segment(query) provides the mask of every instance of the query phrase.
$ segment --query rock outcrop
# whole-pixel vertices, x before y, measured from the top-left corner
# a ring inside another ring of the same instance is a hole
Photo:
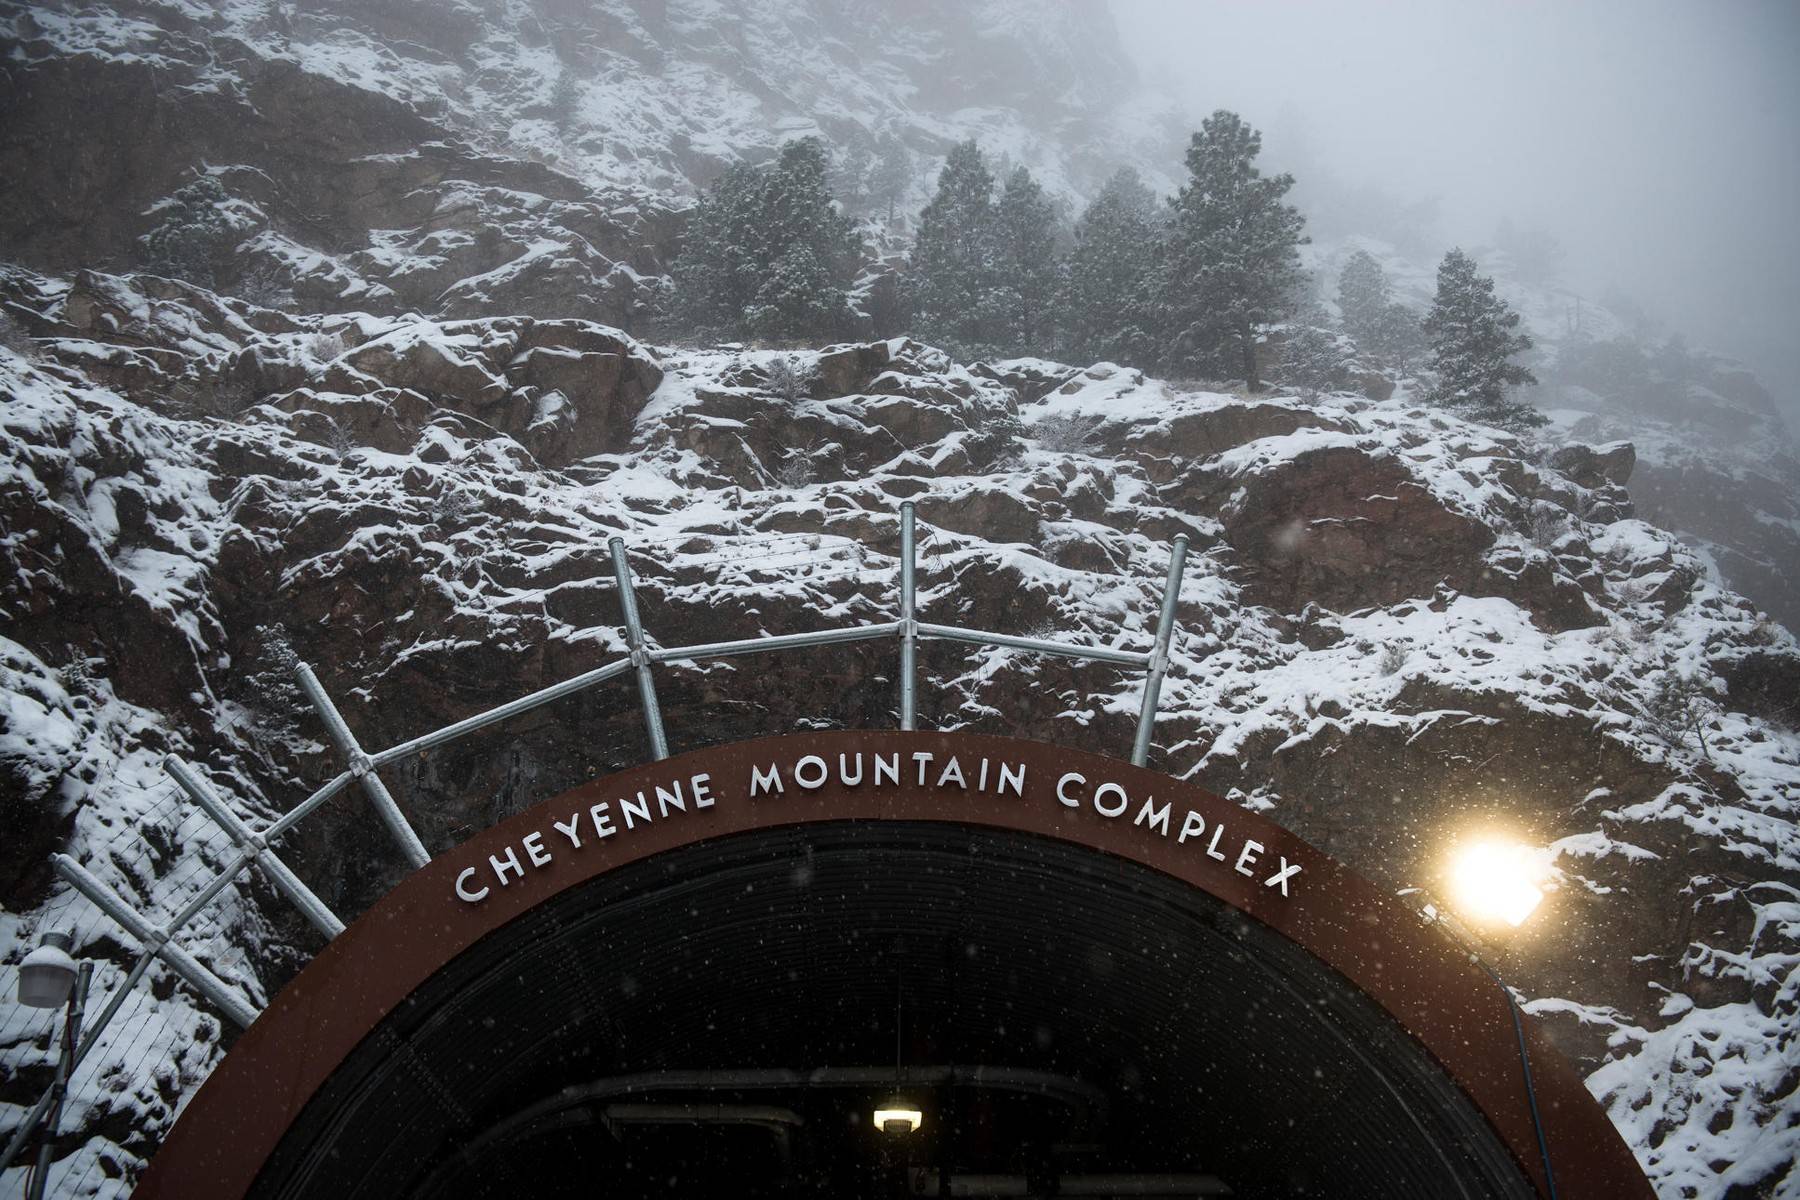
[[[1437,887],[1441,855],[1459,832],[1500,822],[1544,849],[1552,899],[1509,949],[1510,973],[1667,1183],[1687,1171],[1638,1114],[1699,1143],[1789,1119],[1791,1035],[1742,1033],[1740,1089],[1658,1082],[1692,1065],[1684,1028],[1776,1029],[1795,1020],[1791,923],[1769,915],[1800,882],[1800,737],[1792,722],[1800,648],[1672,537],[1631,516],[1629,446],[1572,446],[1545,463],[1516,440],[1394,400],[1254,398],[1183,391],[1119,368],[1027,363],[962,366],[903,340],[792,353],[801,394],[769,392],[776,352],[656,349],[586,320],[283,315],[157,279],[91,273],[70,281],[11,271],[0,296],[32,324],[32,356],[0,350],[7,471],[0,480],[8,721],[0,737],[6,909],[29,915],[51,895],[43,855],[65,848],[152,911],[178,903],[182,881],[224,852],[160,781],[160,755],[179,751],[247,812],[270,816],[338,769],[289,679],[294,657],[313,663],[366,745],[386,746],[623,654],[607,539],[627,539],[650,632],[668,645],[893,618],[897,503],[914,499],[921,519],[921,616],[1013,632],[1145,645],[1172,537],[1193,543],[1155,763],[1264,811],[1393,888]],[[445,847],[525,804],[643,755],[636,699],[624,687],[597,690],[391,769],[388,782],[430,846]],[[809,724],[882,726],[892,720],[891,647],[862,645],[758,662],[660,668],[665,716],[678,744],[723,740]],[[1115,750],[1130,743],[1139,683],[1127,674],[1022,654],[926,644],[921,720]],[[287,849],[298,870],[349,916],[381,894],[403,867],[361,806],[347,799],[299,828]],[[266,997],[314,943],[278,898],[251,890],[227,898],[207,959],[253,998]],[[91,1149],[128,1169],[155,1146],[172,1104],[93,1093],[81,1119]],[[210,1016],[179,988],[135,1016],[141,1029],[201,1029],[170,1069],[174,1097],[201,1077],[218,1047]],[[41,1053],[22,1041],[0,1051],[18,1066],[7,1099],[41,1075]],[[86,947],[116,980],[115,950],[94,922]]]

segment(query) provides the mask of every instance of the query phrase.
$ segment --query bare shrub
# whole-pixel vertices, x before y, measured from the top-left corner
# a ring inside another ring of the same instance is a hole
[[[783,460],[776,466],[772,474],[777,483],[786,488],[797,488],[810,485],[818,476],[809,450],[792,449],[785,452]]]
[[[1043,449],[1057,453],[1087,453],[1092,450],[1096,433],[1101,422],[1099,418],[1075,414],[1057,414],[1041,418],[1028,427],[1026,432]]]
[[[471,494],[459,487],[445,486],[434,500],[430,515],[432,523],[441,528],[450,528],[461,524],[474,516],[478,509],[478,504]]]
[[[325,436],[325,444],[340,463],[357,448],[357,441],[349,426],[335,417],[328,417],[326,421]]]
[[[1569,529],[1569,517],[1554,505],[1535,501],[1520,519],[1521,531],[1534,546],[1549,551]]]
[[[766,370],[764,386],[767,391],[784,400],[796,401],[808,395],[814,379],[814,371],[791,356],[783,356],[773,360]]]
[[[1705,736],[1705,724],[1717,711],[1717,705],[1696,675],[1683,675],[1670,668],[1665,674],[1645,707],[1645,711],[1658,731],[1667,740],[1676,745],[1683,745],[1689,733],[1695,737],[1704,756],[1710,761],[1710,751]]]
[[[309,357],[321,363],[329,362],[344,353],[348,347],[342,332],[317,332],[306,335],[301,339],[301,349]]]

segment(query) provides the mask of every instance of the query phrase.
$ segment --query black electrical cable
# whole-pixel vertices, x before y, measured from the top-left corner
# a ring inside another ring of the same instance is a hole
[[[1557,1200],[1557,1192],[1546,1135],[1535,1091],[1529,1060],[1526,1038],[1516,998],[1492,967],[1478,955],[1471,953],[1469,958],[1483,969],[1506,996],[1511,1014],[1518,1046],[1527,1098],[1543,1164],[1549,1200]]]

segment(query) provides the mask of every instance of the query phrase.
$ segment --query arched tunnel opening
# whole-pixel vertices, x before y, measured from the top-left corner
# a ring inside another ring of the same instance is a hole
[[[1105,852],[1032,834],[940,822],[841,820],[718,836],[620,866],[556,894],[457,955],[389,1014],[315,1093],[260,1172],[253,1194],[263,1197],[692,1197],[982,1195],[1519,1197],[1535,1194],[1518,1163],[1482,1115],[1421,1044],[1349,981],[1296,944],[1187,883]],[[876,1127],[877,1108],[917,1110],[918,1129],[904,1117]]]

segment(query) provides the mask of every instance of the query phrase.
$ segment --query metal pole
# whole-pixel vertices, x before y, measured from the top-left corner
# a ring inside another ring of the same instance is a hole
[[[915,582],[915,511],[911,501],[901,504],[900,596],[900,730],[909,731],[915,728],[916,695],[915,686],[917,627],[915,616],[916,587]]]
[[[656,760],[666,759],[669,754],[651,666],[652,659],[646,646],[623,539],[614,537],[609,543],[626,628],[631,660],[636,670],[643,712],[651,746],[652,757]]]
[[[186,763],[171,754],[164,759],[164,769],[212,819],[225,830],[235,844],[251,853],[254,861],[281,893],[329,940],[344,931],[344,923],[268,848],[265,838],[251,830]]]
[[[413,867],[422,867],[430,861],[430,856],[381,780],[368,755],[364,752],[308,665],[301,662],[296,664],[295,674],[303,690],[323,721],[336,747],[348,759],[351,776],[357,779],[383,821]]]
[[[916,622],[919,637],[1015,649],[1131,667],[1146,667],[1153,656],[1146,652],[1117,650],[1109,647],[1087,646],[924,622]]]
[[[53,867],[62,877],[137,939],[146,949],[151,950],[192,986],[241,1027],[248,1027],[256,1018],[258,1012],[186,950],[170,941],[168,933],[153,926],[75,860],[61,853],[52,856]]]
[[[121,1006],[126,996],[137,984],[154,956],[151,951],[143,951],[138,957],[123,983],[113,992],[99,1017],[84,1030],[69,1068],[71,1075],[93,1048],[101,1034]],[[53,1086],[44,1091],[37,1102],[14,1133],[0,1156],[0,1174],[9,1167],[49,1107],[55,1090]]]
[[[466,734],[556,700],[610,679],[631,669],[629,660],[608,664],[471,717],[371,755],[371,762],[378,767],[456,739]]]
[[[714,643],[707,643],[649,650],[648,655],[652,662],[693,661],[775,651],[793,648],[835,645],[890,636],[899,631],[898,621],[874,624]]]
[[[1188,542],[1186,534],[1178,534],[1174,540],[1154,646],[1150,659],[1141,711],[1131,760],[1134,765],[1146,765],[1175,622]]]
[[[60,1053],[52,1093],[49,1117],[40,1141],[39,1152],[27,1200],[42,1200],[55,1142],[59,1135],[60,1122],[70,1074],[73,1070],[78,1032],[80,1028],[93,969],[92,961],[82,961],[79,966],[78,978],[67,1008]]]

